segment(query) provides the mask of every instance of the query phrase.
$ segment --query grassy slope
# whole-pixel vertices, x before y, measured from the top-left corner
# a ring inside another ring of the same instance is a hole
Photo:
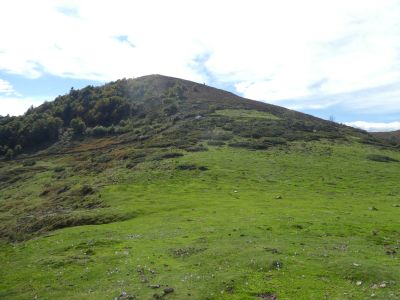
[[[150,299],[167,285],[175,289],[166,299],[252,299],[263,293],[276,294],[281,299],[365,299],[374,294],[377,299],[400,299],[400,264],[398,257],[400,234],[400,190],[398,183],[400,163],[383,163],[366,160],[368,154],[384,154],[400,160],[400,154],[363,145],[325,142],[296,143],[264,151],[253,151],[223,147],[209,147],[209,151],[192,153],[184,152],[184,157],[162,160],[149,160],[131,169],[124,168],[124,163],[115,161],[97,176],[74,171],[67,165],[77,158],[73,156],[43,158],[37,165],[48,168],[25,180],[23,188],[13,185],[3,190],[0,199],[4,205],[11,194],[36,204],[44,199],[37,196],[46,185],[67,181],[76,190],[84,182],[94,185],[107,207],[92,209],[91,214],[113,214],[134,217],[124,221],[100,225],[91,225],[66,228],[21,243],[1,244],[0,299],[82,299],[114,299],[123,291],[140,299]],[[68,177],[55,180],[52,167],[65,164]],[[191,170],[177,170],[176,165],[185,163],[208,167],[209,171]],[[4,209],[1,213],[2,222],[12,222]],[[16,168],[21,166],[17,162],[2,168]],[[161,289],[152,289],[147,286],[160,283]],[[384,288],[372,288],[374,284],[386,284]]]

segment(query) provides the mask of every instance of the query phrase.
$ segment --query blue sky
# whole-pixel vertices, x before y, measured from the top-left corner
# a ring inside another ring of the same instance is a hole
[[[129,78],[152,74],[161,74],[193,80],[231,91],[242,96],[294,109],[327,119],[333,116],[336,121],[375,131],[400,129],[400,17],[400,0],[306,0],[302,1],[290,0],[272,1],[254,0],[186,1],[178,0],[114,1],[4,0],[0,5],[0,84],[0,115],[20,115],[31,105],[35,106],[68,92],[71,87],[80,88],[89,84],[97,85],[124,77]]]

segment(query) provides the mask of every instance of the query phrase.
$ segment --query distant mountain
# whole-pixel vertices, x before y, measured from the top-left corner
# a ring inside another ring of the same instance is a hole
[[[60,142],[65,146],[65,141],[70,140],[74,137],[107,136],[124,135],[123,139],[130,140],[134,139],[149,140],[149,143],[160,143],[185,146],[194,144],[217,129],[226,134],[251,139],[255,147],[271,144],[271,139],[296,140],[314,140],[322,138],[334,139],[354,135],[363,139],[377,141],[365,132],[277,106],[243,98],[231,93],[202,84],[180,79],[158,75],[152,75],[133,79],[123,79],[98,87],[89,86],[79,90],[71,89],[69,93],[58,97],[53,102],[47,102],[36,108],[29,109],[22,117],[0,117],[0,155],[11,157],[23,152],[31,152],[56,144],[62,149]],[[255,118],[245,118],[253,112],[258,112],[259,116]]]
[[[371,133],[373,136],[385,141],[393,145],[400,145],[400,130],[396,130],[398,131],[386,132],[375,132]]]

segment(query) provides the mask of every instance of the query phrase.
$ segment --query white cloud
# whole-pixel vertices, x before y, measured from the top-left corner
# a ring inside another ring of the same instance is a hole
[[[7,81],[0,78],[0,94],[3,94],[10,95],[15,93],[13,86]]]
[[[354,122],[349,122],[345,123],[346,125],[351,126],[357,128],[363,129],[370,132],[380,132],[391,131],[400,130],[400,122],[380,123],[369,122],[361,121],[356,121]]]
[[[10,96],[12,97],[0,97],[0,116],[10,115],[15,116],[24,114],[32,105],[37,106],[43,103],[46,98],[47,97],[30,97],[26,98],[16,97]]]
[[[33,78],[48,73],[59,76],[100,80],[104,81],[156,73],[175,76],[207,83],[207,75],[199,71],[205,68],[218,81],[232,84],[246,97],[284,105],[288,99],[293,99],[290,107],[323,109],[339,103],[343,108],[372,110],[379,106],[400,111],[399,87],[383,98],[370,96],[363,100],[344,97],[356,91],[400,84],[400,61],[400,0],[339,0],[335,1],[307,0],[302,1],[292,0],[272,1],[252,0],[186,1],[178,0],[114,1],[6,0],[1,3],[0,16],[0,27],[9,29],[0,31],[0,70]],[[194,68],[196,58],[206,54],[203,68]],[[115,37],[127,37],[125,42]]]

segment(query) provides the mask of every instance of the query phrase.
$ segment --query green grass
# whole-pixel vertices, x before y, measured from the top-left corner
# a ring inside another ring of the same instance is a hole
[[[280,120],[280,118],[268,112],[265,112],[257,110],[236,109],[222,109],[224,110],[219,110],[215,111],[216,116],[217,115],[224,116],[236,118],[250,118],[259,119],[276,120]]]
[[[22,242],[0,244],[0,299],[113,299],[125,292],[139,299],[152,299],[154,294],[162,295],[165,286],[174,287],[174,292],[167,295],[165,299],[260,299],[261,294],[274,294],[282,299],[400,299],[400,263],[398,257],[400,250],[400,190],[399,184],[400,162],[383,163],[369,160],[370,155],[383,155],[399,160],[400,154],[354,143],[309,142],[305,143],[294,143],[265,151],[255,151],[226,147],[210,147],[206,152],[182,152],[185,156],[159,160],[148,157],[131,169],[125,168],[126,161],[114,161],[98,174],[89,170],[71,171],[77,157],[45,158],[34,166],[44,166],[48,170],[24,180],[24,187],[9,186],[3,189],[0,205],[11,205],[9,195],[19,196],[24,202],[38,205],[44,199],[38,196],[44,186],[69,183],[72,192],[78,191],[84,182],[94,187],[104,206],[90,210],[93,215],[129,216],[127,220],[99,225],[90,225],[65,228]],[[64,166],[68,177],[54,180],[54,167]],[[180,170],[175,167],[186,164],[208,167],[208,170]],[[0,212],[2,222],[12,222],[12,217],[3,208]],[[19,166],[3,165],[2,171]],[[157,284],[162,285],[157,290],[148,286]],[[77,210],[76,215],[89,212]]]

